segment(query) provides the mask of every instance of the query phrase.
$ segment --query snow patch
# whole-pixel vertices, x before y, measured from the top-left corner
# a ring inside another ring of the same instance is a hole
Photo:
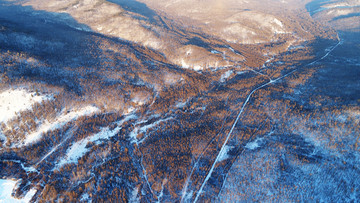
[[[242,54],[237,53],[233,48],[229,46],[228,48],[235,54],[238,55],[242,56],[240,55]]]
[[[37,171],[33,166],[27,167],[25,167],[23,163],[19,160],[8,160],[6,161],[16,162],[14,163],[19,163],[21,166],[27,173],[32,172],[37,172]]]
[[[337,120],[343,123],[346,122],[347,118],[347,116],[345,115],[339,115],[336,120]]]
[[[192,49],[188,49],[190,50],[187,50],[186,55],[188,55],[192,54]]]
[[[27,92],[26,90],[22,89],[17,89],[13,90],[9,89],[0,93],[0,123],[5,123],[9,120],[15,117],[17,113],[26,110],[31,109],[32,105],[36,103],[41,103],[43,100],[51,98],[48,96],[41,96],[37,95],[34,93]]]
[[[358,124],[360,124],[360,112],[359,110],[355,111],[357,110],[350,110],[346,112],[347,116],[355,120],[353,121]]]
[[[128,108],[124,110],[124,115],[128,115],[136,110],[135,109],[135,108],[131,106],[131,107]]]
[[[182,67],[186,69],[189,69],[191,67],[183,60],[185,59],[182,59],[181,64]]]
[[[253,141],[246,144],[245,148],[252,150],[253,150],[260,147],[259,143],[257,143],[263,139],[264,138],[258,138]]]
[[[328,4],[321,7],[323,7],[328,9],[335,8],[351,8],[352,6],[356,6],[360,3],[352,3],[354,4],[347,2],[338,2],[340,3],[336,3]]]
[[[85,155],[90,149],[86,147],[89,142],[95,142],[95,144],[100,144],[100,140],[103,140],[108,139],[114,136],[122,129],[121,125],[125,122],[131,119],[137,117],[134,115],[129,115],[117,124],[117,127],[112,130],[108,127],[102,128],[100,132],[81,140],[73,144],[67,151],[65,158],[61,159],[57,165],[56,168],[60,168],[61,167],[65,164],[72,163],[76,163],[78,159]]]
[[[143,91],[141,92],[137,92],[132,94],[132,102],[133,102],[138,105],[140,105],[140,106],[145,104],[149,100],[150,96],[148,92]]]
[[[274,24],[275,23],[281,27],[283,27],[283,25],[281,21],[275,18],[273,20]]]
[[[86,152],[90,151],[86,147],[86,146],[91,139],[85,139],[83,140],[82,140],[73,144],[71,148],[67,151],[66,157],[59,162],[57,166],[59,168],[65,164],[70,163],[76,163],[78,159],[86,154]],[[107,130],[109,129],[104,129]],[[102,131],[101,133],[103,133]]]
[[[67,113],[64,113],[60,116],[54,121],[50,122],[46,121],[34,132],[30,134],[25,138],[24,145],[28,145],[32,143],[36,142],[40,140],[42,136],[42,134],[52,130],[58,129],[62,127],[67,123],[71,121],[75,120],[82,116],[87,116],[99,111],[100,110],[96,107],[92,106],[87,106],[85,107],[77,110],[73,110]]]
[[[211,53],[216,54],[222,54],[222,53],[216,50],[211,50]]]
[[[131,133],[130,131],[129,137],[131,137],[133,141],[131,142],[138,144],[144,141],[148,136],[148,135],[145,136],[139,141],[137,137],[140,133],[146,133],[148,129],[151,129],[163,122],[165,122],[174,118],[170,117],[168,118],[159,120],[151,124],[142,126],[143,127],[135,127],[135,128]],[[146,122],[145,120],[143,123]]]
[[[240,75],[246,73],[246,71],[239,71],[235,73],[238,75]]]
[[[228,78],[233,74],[233,70],[228,70],[228,71],[221,75],[220,82],[225,82],[227,78]]]
[[[35,189],[29,189],[31,190],[27,192],[24,198],[20,199],[15,198],[11,195],[14,188],[15,188],[18,181],[15,181],[7,179],[0,179],[0,203],[5,203],[9,202],[14,203],[25,203],[30,202],[31,198],[35,195],[36,191]]]
[[[185,69],[192,69],[196,71],[199,71],[204,69],[205,68],[199,65],[190,66],[190,65],[186,63],[184,59],[182,59],[181,62],[181,67]]]
[[[165,73],[163,76],[164,81],[166,85],[172,85],[176,83],[184,80],[185,79],[180,76],[176,74],[170,73]]]
[[[325,8],[321,7],[320,8],[314,11],[313,12],[313,13],[317,13],[323,11],[323,10],[327,10],[329,8]]]
[[[139,190],[139,188],[137,187],[135,187],[132,192],[131,195],[131,196],[129,200],[129,202],[132,202],[130,203],[135,202],[140,202],[140,200],[138,196]]]
[[[301,49],[306,48],[302,45],[292,46],[292,45],[288,47],[288,51],[289,50]]]
[[[234,148],[233,146],[228,146],[226,145],[222,151],[221,151],[219,155],[218,162],[220,162],[229,158],[228,152]]]
[[[81,197],[81,199],[80,197],[81,202],[88,202],[90,199],[90,197],[88,193],[84,193]]]
[[[198,71],[205,69],[201,66],[199,65],[197,65],[193,67],[193,70]]]
[[[327,12],[327,15],[334,15],[336,16],[347,15],[353,12],[351,11],[353,10],[331,10]]]
[[[176,103],[175,107],[177,108],[181,108],[185,107],[188,101],[184,101],[186,102],[180,102]]]
[[[182,197],[182,201],[180,202],[191,202],[191,200],[193,196],[194,191],[192,190],[188,193],[185,191],[183,192]]]

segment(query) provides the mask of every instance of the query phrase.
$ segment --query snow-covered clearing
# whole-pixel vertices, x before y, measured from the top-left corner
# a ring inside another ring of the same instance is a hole
[[[62,127],[67,123],[76,119],[82,116],[86,116],[90,115],[99,111],[100,110],[96,107],[92,106],[87,106],[80,109],[73,110],[67,113],[64,113],[54,120],[54,121],[50,122],[46,121],[34,132],[33,132],[27,136],[24,143],[27,145],[35,142],[40,140],[42,136],[42,134],[48,132],[48,131],[58,129]]]
[[[65,157],[59,161],[59,162],[56,167],[56,168],[60,168],[65,164],[72,163],[76,163],[78,159],[85,155],[90,149],[86,147],[89,142],[94,142],[99,145],[99,141],[102,140],[108,139],[114,136],[122,129],[121,125],[125,122],[131,119],[137,117],[134,115],[129,115],[126,117],[117,124],[117,127],[112,130],[108,127],[102,128],[100,132],[81,140],[75,143],[68,149]]]
[[[291,45],[288,47],[288,51],[289,50],[301,49],[306,48],[302,45],[299,45],[295,46]]]
[[[281,27],[283,27],[283,25],[281,21],[275,18],[273,20],[274,23]]]
[[[45,160],[61,146],[70,138],[73,133],[72,131],[68,133],[67,134],[64,140],[60,143],[54,147],[44,156],[42,157],[44,158],[40,158],[42,159],[38,161],[35,165],[36,166],[43,162]]]
[[[230,150],[231,151],[234,147],[232,146],[225,146],[225,148],[221,153],[220,155],[219,153],[219,159],[218,161],[220,162],[229,158],[228,154]]]
[[[85,193],[81,196],[80,201],[83,202],[91,202],[90,199],[91,201],[90,197],[88,193]]]
[[[321,7],[329,9],[334,8],[349,8],[359,6],[360,4],[358,1],[352,1],[354,2],[348,1],[350,2],[338,2],[330,4],[326,4]]]
[[[85,155],[90,149],[86,147],[89,142],[93,142],[103,138],[104,139],[114,136],[121,128],[119,127],[114,128],[116,129],[111,130],[107,127],[105,128],[104,128],[98,133],[92,136],[86,138],[75,143],[68,149],[65,157],[59,161],[58,165],[56,166],[59,168],[63,166],[65,164],[72,163],[76,163],[78,159]]]
[[[132,190],[131,195],[129,201],[130,202],[140,202],[140,199],[138,197],[139,189],[140,188],[136,187]]]
[[[182,108],[186,106],[188,102],[188,100],[184,102],[177,102],[175,106],[177,108]]]
[[[216,50],[211,50],[211,53],[216,54],[222,54],[222,53]]]
[[[13,198],[15,197],[11,196],[13,189],[16,187],[17,181],[6,179],[0,179],[0,203],[25,203],[29,202],[36,192],[36,190],[34,189],[30,189],[30,191],[26,193],[25,197],[21,199]]]
[[[259,142],[262,142],[260,141],[264,138],[258,138],[253,141],[246,144],[245,148],[252,150],[253,150],[260,147]]]
[[[182,68],[187,69],[191,69],[195,71],[200,71],[204,69],[205,68],[199,65],[194,65],[192,66],[187,63],[183,58],[180,63]]]
[[[228,79],[233,73],[233,71],[232,70],[228,70],[228,71],[222,74],[220,80],[220,82],[225,82],[227,78]]]
[[[42,101],[51,98],[48,96],[41,96],[34,94],[36,93],[31,93],[23,89],[10,89],[0,93],[0,123],[5,123],[9,120],[15,117],[16,117],[17,113],[26,110],[31,109],[31,108],[33,104],[42,102]]]
[[[139,144],[143,142],[148,136],[149,135],[145,135],[141,140],[138,140],[137,135],[139,135],[141,133],[146,133],[148,129],[151,129],[163,122],[165,122],[169,120],[173,119],[173,117],[168,117],[170,118],[161,119],[153,123],[146,125],[145,125],[141,127],[136,127],[129,135],[133,140],[134,143]]]
[[[336,16],[347,15],[351,14],[353,11],[351,10],[331,10],[327,12],[327,15],[332,15]]]

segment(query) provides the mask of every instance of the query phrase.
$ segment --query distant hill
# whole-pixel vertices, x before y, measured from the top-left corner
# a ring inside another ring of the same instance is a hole
[[[360,80],[358,1],[263,0],[259,1],[233,0],[222,1],[218,0],[68,0],[64,1],[46,0],[27,0],[23,1],[0,1],[0,201],[45,202],[288,202],[296,201],[314,202],[356,202],[360,197],[359,163]]]

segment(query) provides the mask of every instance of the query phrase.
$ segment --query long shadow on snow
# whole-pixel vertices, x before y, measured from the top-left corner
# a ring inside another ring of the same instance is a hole
[[[7,73],[16,78],[23,77],[31,81],[39,81],[54,85],[62,86],[71,91],[81,95],[82,91],[79,82],[79,78],[98,77],[93,71],[97,71],[97,67],[101,67],[102,63],[105,59],[100,56],[104,53],[98,43],[104,40],[107,40],[115,44],[120,44],[130,50],[142,64],[151,69],[154,66],[152,62],[157,60],[152,58],[155,54],[165,66],[171,69],[176,69],[182,71],[167,63],[163,63],[165,60],[160,53],[118,38],[110,37],[94,32],[86,25],[79,23],[68,14],[34,10],[31,6],[21,6],[12,4],[4,1],[0,1],[0,52],[10,51],[20,53],[24,53],[28,56],[40,59],[47,67],[34,68],[30,67],[26,64],[22,64],[16,72]],[[0,72],[4,72],[6,68],[0,68]],[[63,68],[68,66],[68,69]]]
[[[136,13],[148,18],[152,22],[156,22],[155,17],[157,17],[157,14],[152,9],[148,8],[146,4],[139,2],[135,0],[106,0],[108,1],[115,4],[119,5],[125,10],[131,12]]]

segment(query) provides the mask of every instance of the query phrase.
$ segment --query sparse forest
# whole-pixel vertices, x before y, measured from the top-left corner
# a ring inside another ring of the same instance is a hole
[[[192,1],[184,0],[179,4],[175,1],[84,1],[80,0],[54,1],[31,0],[26,2],[0,1],[0,178],[0,195],[2,195],[2,180],[17,181],[11,197],[32,202],[294,202],[299,201],[350,202],[360,200],[359,169],[360,142],[359,33],[355,28],[337,26],[359,16],[325,18],[322,12],[349,8],[338,8],[331,3],[322,5],[291,0],[285,9],[274,4],[275,0],[266,0],[268,8],[255,2],[246,5],[243,1],[230,0],[218,6],[217,1],[198,1],[194,3],[198,10],[184,9]],[[352,1],[343,0],[350,6]]]

